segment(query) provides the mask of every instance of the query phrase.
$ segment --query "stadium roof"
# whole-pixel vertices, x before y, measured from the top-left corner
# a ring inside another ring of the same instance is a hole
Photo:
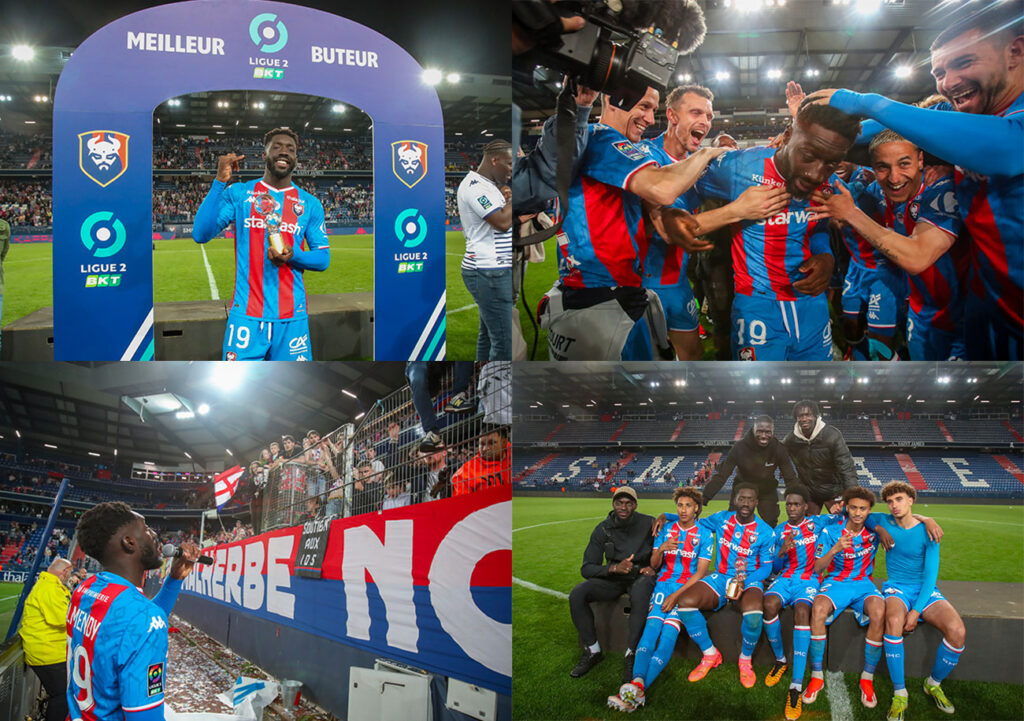
[[[855,0],[845,5],[836,0],[796,0],[764,2],[709,0],[700,3],[705,9],[707,35],[701,47],[680,61],[676,82],[704,84],[714,92],[716,115],[748,112],[753,114],[733,119],[756,123],[765,121],[764,112],[788,117],[784,92],[788,79],[800,82],[805,92],[831,87],[878,93],[913,103],[936,91],[930,72],[929,46],[939,32],[952,22],[982,7],[982,3],[957,0],[877,0],[878,10],[866,15],[859,7],[872,4]],[[531,88],[529,77],[514,71],[514,95],[524,111],[524,121],[551,116],[554,106],[553,93]],[[901,65],[913,69],[909,77],[898,78],[894,70]],[[751,12],[740,12],[741,6],[761,6]],[[728,73],[728,78],[715,79],[719,73]],[[718,123],[714,132],[728,130]],[[772,70],[779,71],[777,77],[768,77]]]
[[[96,462],[113,463],[115,447],[121,460],[177,466],[188,462],[187,452],[195,464],[207,470],[219,470],[223,464],[252,461],[269,441],[290,433],[298,440],[311,428],[325,434],[370,409],[376,400],[405,385],[404,363],[386,363],[230,364],[218,363],[95,363],[0,364],[0,432],[5,446],[11,446],[18,430],[27,453],[90,458],[89,452],[100,454]],[[160,394],[172,394],[195,412],[192,418],[177,418],[175,412],[159,412]],[[145,423],[136,409],[147,396]],[[209,412],[203,416],[197,409],[201,403],[209,404]],[[52,444],[58,448],[48,452],[44,444]],[[125,402],[123,396],[138,400]]]
[[[580,362],[569,364],[518,363],[514,368],[514,413],[561,413],[585,411],[588,407],[606,409],[620,403],[623,411],[647,410],[700,412],[734,405],[741,412],[763,408],[765,412],[788,413],[788,403],[804,399],[829,402],[835,412],[855,413],[862,408],[894,407],[920,413],[931,413],[982,408],[1001,409],[1024,398],[1024,367],[1019,363],[976,362],[972,363],[875,363],[807,364],[724,362],[685,364],[673,363],[610,363]]]
[[[461,134],[469,140],[481,135],[484,129],[495,133],[494,137],[507,137],[511,121],[507,23],[494,23],[465,0],[439,0],[428,5],[410,0],[390,0],[386,3],[346,3],[343,16],[379,30],[411,53],[423,67],[459,73],[459,82],[442,81],[437,87],[444,115],[446,136]],[[52,131],[51,102],[35,100],[37,95],[52,100],[59,75],[76,46],[102,26],[129,13],[164,3],[129,0],[72,2],[5,2],[5,26],[0,31],[0,127],[9,132],[34,133]],[[300,130],[321,126],[325,133],[365,132],[370,120],[360,112],[332,113],[336,100],[261,91],[220,91],[187,96],[178,107],[161,104],[154,115],[162,121],[156,129],[165,134],[216,134],[218,124],[227,134],[236,126],[244,134],[261,132],[280,124]],[[36,54],[31,62],[19,62],[10,55],[15,44],[32,44]],[[338,2],[310,2],[296,4],[338,13]],[[228,109],[217,108],[215,101],[228,101]],[[262,101],[264,108],[257,110],[252,105]],[[1,100],[10,94],[12,101]]]

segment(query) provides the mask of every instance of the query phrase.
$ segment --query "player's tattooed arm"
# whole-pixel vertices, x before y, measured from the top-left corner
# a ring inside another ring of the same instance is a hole
[[[657,206],[644,201],[645,217],[649,219],[651,224],[661,237],[669,244],[681,247],[688,252],[695,252],[713,249],[713,243],[701,237],[698,231],[698,225],[693,215],[682,209],[670,206]]]

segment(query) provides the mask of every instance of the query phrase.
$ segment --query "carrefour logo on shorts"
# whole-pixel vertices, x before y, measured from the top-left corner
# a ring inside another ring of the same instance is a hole
[[[284,48],[288,40],[287,26],[273,13],[261,13],[253,18],[249,26],[249,32],[251,40],[261,52],[270,53],[275,53]]]
[[[80,238],[86,249],[96,258],[106,258],[116,255],[123,247],[126,241],[127,234],[123,223],[108,211],[98,211],[87,217],[80,229]]]
[[[405,248],[414,248],[420,245],[426,237],[427,229],[426,221],[418,210],[413,207],[402,211],[395,220],[395,235]]]

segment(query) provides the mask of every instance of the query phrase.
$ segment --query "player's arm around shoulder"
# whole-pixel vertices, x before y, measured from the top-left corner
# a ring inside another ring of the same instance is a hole
[[[666,166],[648,165],[635,172],[628,180],[626,190],[633,193],[650,202],[662,205],[670,205],[681,195],[694,186],[709,164],[719,156],[726,152],[726,148],[713,148],[705,147],[685,158]]]

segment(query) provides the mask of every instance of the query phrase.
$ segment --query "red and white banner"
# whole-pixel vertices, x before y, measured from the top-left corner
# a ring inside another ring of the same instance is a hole
[[[214,481],[215,501],[218,511],[222,508],[224,504],[228,502],[236,492],[239,480],[243,472],[242,466],[236,466],[226,470],[221,473],[216,475]]]

